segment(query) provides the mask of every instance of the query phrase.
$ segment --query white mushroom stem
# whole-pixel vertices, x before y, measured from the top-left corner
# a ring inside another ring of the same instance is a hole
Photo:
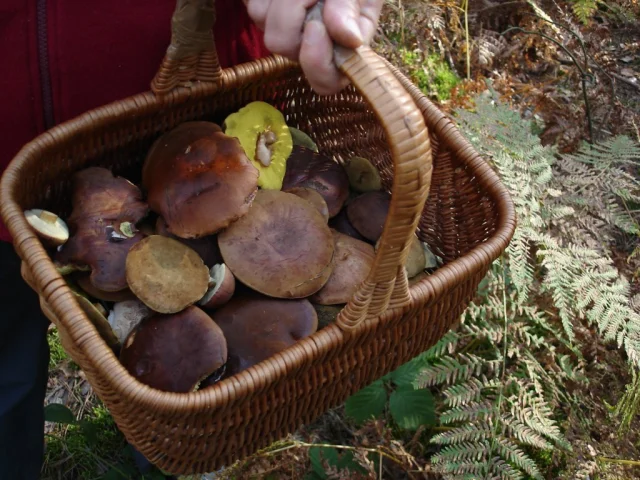
[[[264,167],[268,167],[271,163],[272,157],[272,145],[277,141],[277,137],[275,133],[271,131],[265,131],[258,135],[256,146],[256,160],[260,162]]]

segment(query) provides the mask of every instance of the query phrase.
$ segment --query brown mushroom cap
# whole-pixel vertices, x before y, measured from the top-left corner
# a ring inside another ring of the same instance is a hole
[[[131,249],[126,260],[126,272],[127,280],[131,290],[143,303],[156,312],[168,314],[177,312],[195,303],[203,297],[208,289],[209,279],[209,270],[204,264],[201,258],[195,251],[178,241],[171,238],[158,235],[154,235],[145,238]]]
[[[156,314],[142,321],[129,335],[125,341],[120,353],[120,361],[129,372],[142,383],[159,390],[180,393],[192,392],[201,381],[221,367],[227,361],[227,343],[220,327],[202,310],[192,305],[181,312],[170,315]]]
[[[346,208],[348,218],[352,226],[364,237],[371,242],[377,242],[382,234],[389,210],[391,197],[390,194],[384,191],[375,191],[362,194],[350,201]]]
[[[332,273],[327,282],[320,290],[309,298],[311,302],[321,305],[338,305],[347,303],[358,288],[366,279],[369,274],[375,259],[374,247],[367,243],[336,231],[332,230],[335,244],[334,265]]]
[[[347,214],[346,208],[343,208],[337,215],[329,220],[329,226],[339,232],[349,236],[356,239],[364,241],[368,241],[355,229],[349,220]]]
[[[342,208],[349,195],[349,183],[347,175],[343,167],[332,159],[324,155],[307,148],[299,146],[294,146],[292,152],[287,161],[287,167],[283,183],[282,190],[287,190],[294,187],[309,187],[319,192],[326,201],[329,211],[329,216],[334,217]]]
[[[285,190],[285,192],[293,194],[310,202],[321,214],[327,222],[329,219],[329,212],[327,204],[323,197],[315,190],[311,188],[305,187],[293,187]]]
[[[72,214],[67,220],[71,233],[70,238],[55,255],[55,260],[58,265],[86,265],[91,267],[91,283],[96,289],[107,292],[116,292],[127,288],[125,269],[126,257],[130,248],[145,237],[134,226],[148,214],[148,206],[142,200],[142,193],[135,185],[121,177],[116,177],[107,169],[100,167],[90,167],[75,174],[73,180]]]
[[[156,140],[145,160],[142,175],[143,186],[148,195],[148,202],[152,210],[164,218],[169,232],[181,238],[197,238],[213,234],[226,227],[247,212],[258,186],[259,171],[247,157],[238,140],[221,132],[219,126],[205,122],[185,122]]]
[[[104,291],[98,289],[94,287],[90,280],[90,275],[82,273],[74,273],[74,279],[77,283],[79,287],[91,297],[100,300],[108,302],[117,302],[135,299],[135,295],[131,292],[129,288],[114,292]]]
[[[227,341],[229,356],[226,375],[231,376],[252,366],[291,346],[299,340],[312,334],[317,330],[318,318],[315,309],[307,299],[291,300],[274,299],[256,293],[235,297],[212,316],[222,330]]]
[[[257,195],[250,210],[247,214],[218,235],[218,242],[224,261],[237,279],[252,289],[270,297],[281,298],[299,298],[306,297],[316,292],[325,284],[331,273],[334,248],[333,236],[324,218],[309,202],[293,194],[274,190],[260,190]]]
[[[170,233],[166,223],[162,217],[157,217],[155,234],[161,235],[175,239],[186,245],[198,253],[207,267],[211,267],[222,262],[222,257],[219,250],[216,236],[209,236],[193,239],[183,239]]]

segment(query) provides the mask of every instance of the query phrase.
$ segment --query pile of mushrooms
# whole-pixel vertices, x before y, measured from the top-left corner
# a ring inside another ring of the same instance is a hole
[[[357,156],[342,164],[325,155],[309,135],[288,125],[282,112],[265,102],[252,102],[227,117],[221,125],[204,121],[185,122],[156,139],[143,162],[139,186],[103,167],[88,167],[76,173],[71,180],[71,213],[65,220],[49,210],[35,209],[25,211],[25,217],[47,247],[60,274],[65,276],[81,307],[126,368],[140,382],[163,391],[188,392],[207,387],[255,365],[332,323],[370,272],[391,201],[376,167],[367,159]],[[416,235],[405,267],[409,278],[415,281],[439,266],[441,262]]]

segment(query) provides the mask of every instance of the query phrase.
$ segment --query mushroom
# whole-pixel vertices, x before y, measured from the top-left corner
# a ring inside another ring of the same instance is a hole
[[[197,303],[206,309],[213,309],[221,306],[228,302],[233,297],[235,290],[235,278],[225,264],[216,264],[210,270],[210,275],[209,286],[206,295]]]
[[[428,263],[424,244],[420,240],[417,235],[414,234],[411,241],[408,254],[404,264],[408,279],[412,279],[428,268]],[[379,246],[379,239],[375,246],[376,252]]]
[[[349,220],[347,213],[346,208],[343,208],[338,214],[329,221],[329,226],[339,232],[349,236],[356,239],[364,241],[368,241],[355,229]]]
[[[416,284],[429,277],[429,274],[425,271],[423,271],[419,273],[419,274],[412,278],[408,279],[409,287],[413,287]]]
[[[302,146],[314,151],[315,152],[319,152],[318,148],[316,144],[307,134],[300,130],[294,127],[289,126],[289,129],[292,137],[292,141],[294,146]]]
[[[211,386],[212,386],[223,379],[226,373],[227,363],[226,363],[206,378],[198,385],[197,390],[202,390]]]
[[[315,190],[310,188],[304,187],[293,187],[283,191],[293,194],[310,202],[321,214],[327,222],[329,219],[329,213],[327,204],[323,197]]]
[[[145,304],[138,300],[129,300],[121,301],[114,304],[112,309],[107,318],[107,320],[118,340],[123,344],[131,331],[146,318],[154,314]]]
[[[75,274],[75,280],[79,287],[91,297],[100,300],[108,302],[117,302],[134,299],[135,296],[128,287],[122,290],[113,292],[99,290],[91,283],[89,274]]]
[[[406,269],[408,278],[413,278],[425,269],[426,261],[425,252],[422,243],[418,237],[414,235],[411,242],[409,252],[405,262],[405,269]]]
[[[376,191],[374,192],[368,192],[358,196],[349,203],[346,208],[347,216],[352,226],[366,239],[374,243],[378,241],[382,234],[389,210],[391,195],[384,191]]]
[[[309,296],[318,291],[326,282],[331,274],[334,245],[332,234],[324,218],[309,202],[295,195],[281,191],[271,190],[260,190],[256,196],[250,212],[218,235],[218,242],[223,259],[236,278],[250,288],[267,296],[278,298],[300,298]]]
[[[222,330],[227,341],[229,359],[228,359],[226,376],[230,377],[284,350],[304,338],[316,332],[318,324],[318,317],[311,303],[306,299],[291,300],[275,299],[254,293],[236,297],[215,313],[213,317]]]
[[[375,259],[374,247],[367,243],[336,231],[332,229],[335,245],[335,250],[333,266],[333,270],[329,279],[323,287],[309,298],[311,302],[321,305],[335,305],[346,304],[369,274]]]
[[[209,282],[209,271],[198,254],[192,249],[180,242],[171,238],[158,235],[153,235],[146,238],[131,248],[126,260],[126,278],[131,290],[143,303],[156,312],[168,314],[178,312],[195,303],[203,297],[208,290]]]
[[[441,258],[434,255],[429,246],[426,242],[421,242],[425,257],[425,269],[433,269],[439,267],[443,263]]]
[[[69,230],[67,224],[57,215],[46,210],[38,209],[31,209],[24,212],[27,221],[40,237],[44,240],[46,244],[53,247],[57,247],[66,243],[69,237]]]
[[[126,339],[120,353],[120,361],[129,372],[142,383],[159,390],[168,392],[183,393],[194,391],[200,382],[224,365],[227,359],[227,343],[222,331],[213,319],[202,310],[193,305],[180,312],[170,315],[156,314],[143,320],[131,332]]]
[[[161,235],[172,238],[184,244],[197,252],[208,267],[211,267],[222,262],[222,258],[218,246],[216,236],[209,236],[192,239],[183,239],[169,232],[166,223],[162,217],[158,217],[156,224],[155,234]]]
[[[107,319],[101,310],[97,306],[84,296],[72,289],[77,302],[88,318],[95,327],[98,333],[112,350],[116,350],[121,346],[118,338],[112,329]]]
[[[93,287],[103,292],[118,292],[127,288],[125,269],[126,257],[130,248],[144,238],[143,234],[137,231],[135,225],[148,214],[148,206],[142,199],[142,194],[140,189],[124,178],[115,176],[108,169],[100,167],[90,167],[77,172],[73,178],[72,212],[67,221],[69,225],[71,234],[69,239],[55,254],[56,264],[60,266],[87,266],[91,268],[90,281]]]
[[[380,191],[382,188],[382,182],[381,177],[376,167],[366,158],[356,156],[351,158],[346,162],[344,167],[348,177],[350,186],[355,192],[364,193],[374,191]]]
[[[304,147],[295,146],[287,162],[287,170],[283,181],[282,190],[287,190],[294,187],[308,187],[314,189],[323,196],[329,209],[330,218],[338,214],[349,196],[349,180],[343,167],[332,159],[326,156]]]
[[[291,153],[293,146],[292,136],[282,113],[276,108],[266,102],[258,101],[253,101],[227,117],[224,122],[225,133],[238,139],[247,156],[259,171],[258,186],[264,189],[280,190],[285,172],[287,159]]]
[[[147,155],[142,169],[142,184],[147,194],[150,208],[165,220],[168,232],[183,239],[194,239],[214,234],[247,213],[257,188],[259,173],[246,156],[238,140],[222,133],[217,125],[205,122],[185,122],[156,140]]]

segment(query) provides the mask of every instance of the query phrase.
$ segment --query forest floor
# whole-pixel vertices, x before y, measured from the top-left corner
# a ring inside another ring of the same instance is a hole
[[[540,1],[474,2],[467,13],[468,28],[465,32],[465,15],[458,2],[446,0],[439,2],[400,0],[386,3],[375,49],[397,66],[447,113],[461,107],[472,107],[471,97],[487,88],[487,81],[512,107],[540,124],[540,137],[545,144],[557,144],[561,152],[573,152],[582,141],[623,133],[640,140],[640,13],[637,2],[610,2],[592,15],[587,25],[580,22],[571,10],[572,2]],[[46,403],[67,405],[82,424],[47,424],[47,448],[43,479],[120,478],[134,472],[130,453],[123,438],[82,374],[60,347],[55,329],[50,329],[51,367]],[[578,410],[568,411],[564,429],[575,450],[571,457],[548,458],[548,478],[562,478],[562,470],[571,471],[571,463],[597,462],[600,467],[599,478],[610,480],[640,478],[640,424],[636,421],[626,436],[616,434],[617,425],[610,417],[605,404],[615,405],[631,377],[620,351],[606,347],[595,340],[584,356],[590,360],[587,371],[592,383],[582,393],[583,403]],[[419,432],[412,438],[400,438],[382,419],[358,429],[348,422],[338,407],[303,429],[279,452],[267,452],[239,464],[233,471],[241,478],[302,478],[310,470],[309,442],[385,449],[399,460],[397,468],[387,465],[385,478],[412,478],[411,470],[428,472],[427,450]],[[615,265],[628,277],[640,306],[640,255],[632,256],[637,239],[621,237],[613,249],[618,252]],[[635,14],[625,17],[616,13],[612,6],[629,8]],[[540,18],[542,11],[554,19],[555,25]],[[514,26],[522,30],[501,35]],[[468,56],[467,39],[473,46]],[[413,478],[429,478],[427,473]]]

